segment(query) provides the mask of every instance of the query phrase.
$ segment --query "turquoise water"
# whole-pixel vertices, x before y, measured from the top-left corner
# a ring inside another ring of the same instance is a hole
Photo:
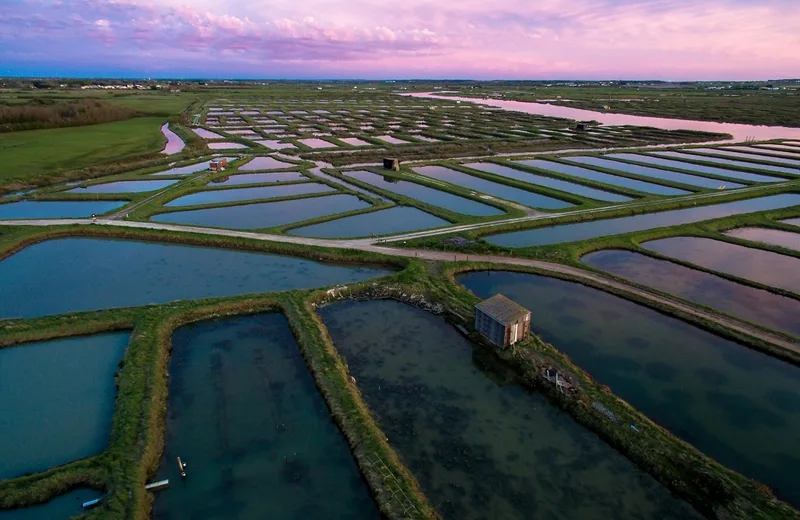
[[[781,498],[800,505],[800,488],[795,484],[800,453],[797,434],[800,429],[800,368],[714,335],[699,328],[615,296],[582,285],[529,274],[501,272],[479,272],[457,277],[458,281],[482,298],[501,293],[532,310],[532,330],[565,354],[577,365],[649,417],[724,465],[769,485]]]
[[[324,238],[345,238],[386,235],[439,227],[450,225],[449,222],[415,208],[406,206],[399,206],[391,208],[329,221],[289,230],[288,234],[300,236]]]
[[[497,245],[508,247],[521,247],[554,244],[583,240],[604,236],[627,233],[696,222],[741,214],[793,206],[800,204],[800,194],[782,194],[777,195],[703,206],[594,221],[561,225],[487,236],[486,240]]]
[[[733,244],[712,239],[696,237],[673,237],[641,243],[642,248],[713,270],[800,294],[800,258],[780,254],[769,251]]]
[[[102,452],[108,443],[115,398],[114,374],[127,346],[130,335],[127,331],[30,343],[0,350],[0,430],[3,440],[0,444],[0,480],[42,471]],[[7,306],[5,294],[1,305]]]
[[[291,223],[371,207],[368,203],[355,196],[342,194],[310,199],[303,199],[266,203],[252,204],[219,208],[194,210],[160,214],[151,217],[151,221],[192,225],[238,229],[258,229],[284,225]]]
[[[183,166],[177,167],[168,170],[149,174],[153,176],[167,176],[165,175],[180,176],[187,175],[201,171],[208,170],[211,160]],[[234,159],[229,157],[226,160],[231,161]]]
[[[159,190],[176,183],[176,180],[148,180],[146,181],[123,181],[92,185],[87,187],[80,187],[69,190],[65,193],[79,193],[83,194],[145,192]]]
[[[299,172],[277,172],[275,173],[265,173],[243,174],[238,174],[220,178],[221,182],[210,181],[208,186],[225,186],[249,184],[285,182],[292,181],[306,180],[310,179]]]
[[[784,179],[727,169],[699,165],[697,164],[659,158],[647,155],[629,154],[610,154],[606,157],[624,159],[672,168],[711,174],[748,181],[763,183],[766,182],[778,182]]]
[[[486,354],[474,350],[471,344],[441,318],[397,301],[342,302],[319,310],[338,351],[344,357],[364,399],[392,445],[420,483],[423,491],[444,518],[461,520],[482,519],[681,519],[698,517],[687,505],[672,498],[662,486],[542,397],[516,385],[500,384],[504,377],[491,371]]]
[[[800,251],[800,233],[789,232],[781,230],[756,227],[750,227],[746,228],[739,228],[728,231],[724,233],[725,235],[746,240],[768,244],[779,246],[789,249]]]
[[[210,190],[202,191],[182,196],[164,205],[170,207],[220,203],[260,199],[274,198],[335,191],[330,186],[319,183],[305,183],[288,185],[219,190]]]
[[[759,155],[750,153],[744,153],[726,148],[717,149],[705,148],[691,148],[692,153],[714,154],[761,162],[770,162],[790,165],[796,167],[800,166],[800,160],[796,160],[774,156]],[[800,170],[796,173],[800,174]]]
[[[411,182],[404,181],[389,177],[385,177],[369,171],[347,171],[344,175],[372,185],[387,191],[397,193],[433,205],[445,208],[461,214],[477,216],[490,216],[502,214],[502,210],[462,197]]]
[[[743,185],[727,181],[723,181],[701,177],[665,170],[636,165],[594,157],[571,156],[563,158],[572,162],[615,170],[637,175],[667,180],[704,188],[715,189],[725,184],[726,188],[735,188],[742,187]]]
[[[359,281],[382,275],[388,271],[362,267],[326,264],[290,257],[212,248],[118,240],[66,238],[49,240],[29,247],[0,262],[0,285],[3,289],[3,296],[0,300],[0,318],[31,317],[79,311],[164,303],[172,301],[317,287]]]
[[[89,217],[93,214],[101,215],[121,207],[128,203],[127,201],[47,201],[43,202],[33,201],[20,201],[9,203],[0,204],[0,219],[35,219],[58,218],[78,218]]]
[[[524,182],[540,185],[602,201],[617,202],[630,202],[632,198],[621,195],[601,190],[562,180],[522,171],[492,163],[473,163],[471,164],[464,164],[464,166]]]
[[[178,329],[173,337],[169,373],[169,398],[166,431],[166,444],[158,479],[169,478],[171,486],[156,496],[153,519],[271,519],[376,519],[380,516],[348,448],[310,374],[286,320],[282,315],[270,313],[196,324]],[[182,480],[176,467],[178,455],[187,465],[187,477]]]
[[[549,161],[537,159],[531,160],[514,161],[520,164],[573,176],[617,186],[621,186],[641,192],[668,196],[689,194],[689,191],[679,189],[660,185],[638,180],[631,179],[576,166]]]
[[[0,520],[66,520],[82,513],[85,511],[82,507],[82,503],[101,497],[103,493],[88,489],[78,489],[54,498],[48,502],[43,504],[19,509],[7,510],[0,510]]]
[[[733,166],[736,167],[778,172],[793,175],[800,175],[799,169],[785,167],[775,166],[762,163],[757,164],[752,162],[740,161],[703,155],[669,151],[662,152],[650,152],[654,155],[670,158],[680,159]]]
[[[533,192],[493,182],[441,166],[423,166],[414,168],[415,171],[421,174],[507,200],[519,203],[527,206],[548,209],[560,209],[574,206],[573,204]]]
[[[650,257],[646,255],[629,251],[615,250],[604,250],[582,256],[581,261],[594,267],[677,296],[709,306],[751,322],[800,337],[800,301],[764,290],[733,282],[718,276],[671,262]]]
[[[238,167],[238,170],[243,171],[249,171],[292,168],[297,167],[296,164],[280,161],[272,157],[255,157],[255,158],[243,165]]]

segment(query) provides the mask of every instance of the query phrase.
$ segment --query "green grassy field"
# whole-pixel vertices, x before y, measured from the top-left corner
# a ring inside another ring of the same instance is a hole
[[[90,126],[17,132],[0,135],[0,154],[4,159],[0,165],[0,187],[18,185],[56,176],[61,172],[78,169],[97,164],[117,161],[133,156],[161,151],[165,139],[159,130],[164,119],[151,117]]]

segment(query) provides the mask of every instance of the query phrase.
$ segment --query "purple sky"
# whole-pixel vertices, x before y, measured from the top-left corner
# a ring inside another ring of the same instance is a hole
[[[800,0],[299,0],[0,0],[0,75],[268,78],[366,78],[669,79],[756,79],[800,77]]]

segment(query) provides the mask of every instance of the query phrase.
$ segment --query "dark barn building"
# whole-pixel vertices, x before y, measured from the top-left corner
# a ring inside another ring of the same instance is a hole
[[[523,340],[528,334],[530,330],[530,321],[531,315],[530,311],[504,296],[498,294],[476,305],[475,329],[495,345],[506,347]]]

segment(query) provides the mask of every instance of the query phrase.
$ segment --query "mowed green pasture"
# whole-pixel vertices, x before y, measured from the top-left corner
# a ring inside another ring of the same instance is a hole
[[[133,156],[161,151],[165,141],[160,129],[165,120],[154,117],[143,117],[118,122],[87,126],[15,132],[0,135],[0,156],[4,157],[0,165],[0,186],[31,181],[41,177],[55,175],[61,172],[78,169],[102,163],[107,163]]]

